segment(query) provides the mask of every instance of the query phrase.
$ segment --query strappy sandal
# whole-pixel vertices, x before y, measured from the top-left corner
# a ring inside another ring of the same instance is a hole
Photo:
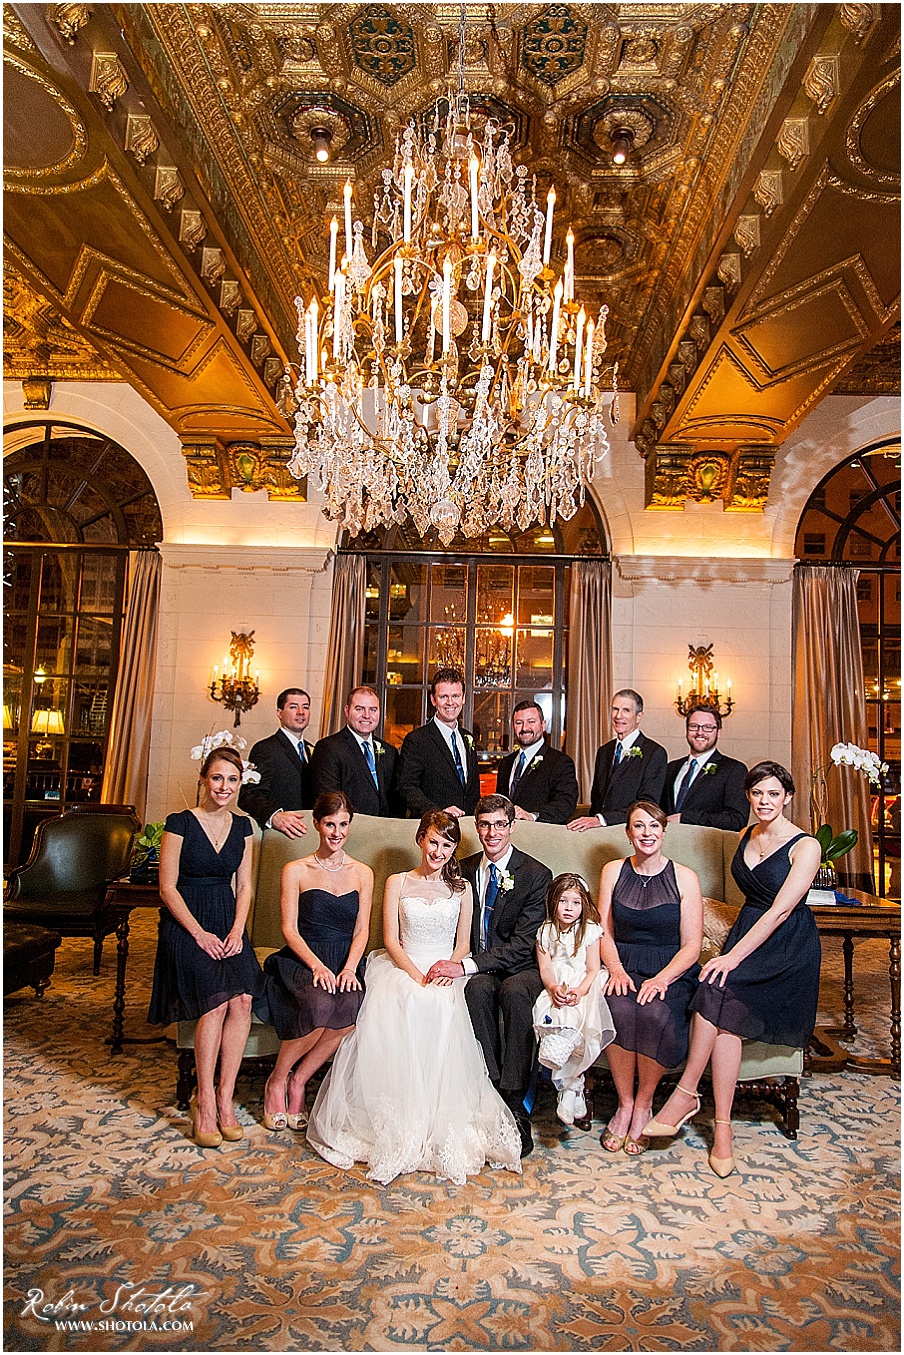
[[[655,1118],[651,1119],[644,1128],[642,1136],[663,1137],[671,1137],[677,1134],[683,1125],[699,1113],[701,1106],[701,1099],[698,1093],[692,1092],[682,1087],[679,1082],[676,1088],[694,1099],[694,1107],[673,1125]]]
[[[624,1135],[619,1136],[607,1126],[600,1137],[600,1143],[604,1150],[613,1154],[621,1151],[625,1144],[628,1136]]]

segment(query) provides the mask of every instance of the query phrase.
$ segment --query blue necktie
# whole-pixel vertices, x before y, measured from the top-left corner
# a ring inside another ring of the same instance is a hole
[[[306,764],[308,760],[307,757],[303,738],[298,743],[297,748],[299,757],[302,763]]]
[[[464,768],[461,759],[454,730],[451,733],[451,745],[457,771],[460,780],[463,786],[466,780]]]
[[[514,793],[519,782],[524,773],[526,760],[524,752],[522,751],[513,775],[510,782],[510,793]]]
[[[697,759],[691,759],[689,766],[679,786],[678,791],[676,796],[675,807],[676,812],[680,812],[691,785],[695,770],[697,766]]]
[[[621,760],[623,752],[623,746],[621,741],[617,741],[614,759],[614,766],[618,766]]]
[[[368,741],[362,742],[362,747],[370,772],[377,787],[379,790],[379,785],[374,755],[372,744]]]
[[[500,878],[495,864],[490,865],[490,877],[487,885],[484,902],[483,931],[483,949],[489,948],[494,906],[499,890]]]

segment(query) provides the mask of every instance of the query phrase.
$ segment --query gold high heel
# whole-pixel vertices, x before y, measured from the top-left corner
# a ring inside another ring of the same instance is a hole
[[[673,1125],[661,1121],[654,1117],[647,1123],[642,1132],[642,1136],[663,1137],[671,1137],[677,1134],[682,1126],[699,1112],[701,1105],[701,1100],[699,1094],[683,1088],[679,1082],[676,1087],[686,1095],[693,1097],[695,1103],[693,1108]]]
[[[289,1129],[295,1132],[302,1132],[306,1129],[308,1121],[308,1115],[303,1103],[301,1110],[297,1112],[287,1112],[286,1118]],[[291,1095],[291,1088],[293,1080],[294,1069],[292,1074],[290,1074],[286,1084],[286,1095],[287,1105]]]
[[[269,1130],[277,1132],[287,1128],[288,1116],[285,1110],[271,1114],[264,1109],[262,1120],[264,1127]],[[269,1080],[268,1078],[264,1091],[264,1106],[266,1106],[267,1093],[269,1088]]]
[[[204,1148],[212,1148],[219,1147],[224,1139],[219,1131],[208,1132],[199,1130],[197,1126],[198,1112],[197,1092],[190,1099],[189,1108],[192,1124],[192,1137],[197,1146]]]
[[[724,1179],[731,1175],[735,1170],[735,1164],[733,1155],[723,1158],[714,1156],[712,1152],[708,1156],[708,1162],[711,1169],[719,1178]],[[715,1119],[714,1124],[731,1125],[731,1120],[723,1120]]]

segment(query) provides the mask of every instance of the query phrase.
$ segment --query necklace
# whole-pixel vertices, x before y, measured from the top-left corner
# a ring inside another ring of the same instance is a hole
[[[207,814],[201,811],[202,816],[202,826],[213,846],[215,851],[220,851],[228,836],[232,826],[232,816],[230,812],[228,818],[228,822],[219,838],[213,826],[218,821],[214,818],[213,822]],[[210,823],[210,828],[204,826]]]
[[[316,851],[313,854],[313,859],[321,868],[330,873],[335,873],[344,868],[345,862],[345,851],[340,852],[341,858],[339,865],[335,866],[328,866],[318,855]]]

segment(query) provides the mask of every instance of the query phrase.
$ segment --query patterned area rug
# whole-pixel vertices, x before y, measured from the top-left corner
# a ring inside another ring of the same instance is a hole
[[[91,975],[89,942],[65,941],[51,987],[41,1001],[24,991],[4,1003],[6,1048],[6,1348],[21,1351],[481,1350],[899,1351],[899,1084],[849,1071],[802,1081],[800,1139],[785,1140],[770,1109],[753,1104],[741,1110],[735,1132],[741,1172],[721,1182],[706,1167],[712,1103],[678,1139],[635,1159],[601,1150],[598,1120],[591,1135],[559,1127],[547,1089],[535,1115],[536,1148],[521,1176],[487,1171],[460,1188],[415,1175],[378,1188],[359,1171],[342,1174],[313,1155],[299,1135],[267,1133],[259,1123],[263,1076],[245,1077],[238,1087],[246,1139],[205,1153],[188,1140],[186,1117],[174,1107],[175,1051],[171,1043],[130,1044],[118,1059],[106,1049],[115,964],[109,941],[100,978]],[[888,1034],[887,946],[877,940],[856,947],[858,1053],[885,1053]],[[133,931],[127,1029],[140,1035],[153,963],[155,914],[138,915]],[[837,1020],[842,1008],[841,951],[829,941],[823,965],[822,1013]],[[596,1109],[608,1119],[615,1102],[604,1092]]]

